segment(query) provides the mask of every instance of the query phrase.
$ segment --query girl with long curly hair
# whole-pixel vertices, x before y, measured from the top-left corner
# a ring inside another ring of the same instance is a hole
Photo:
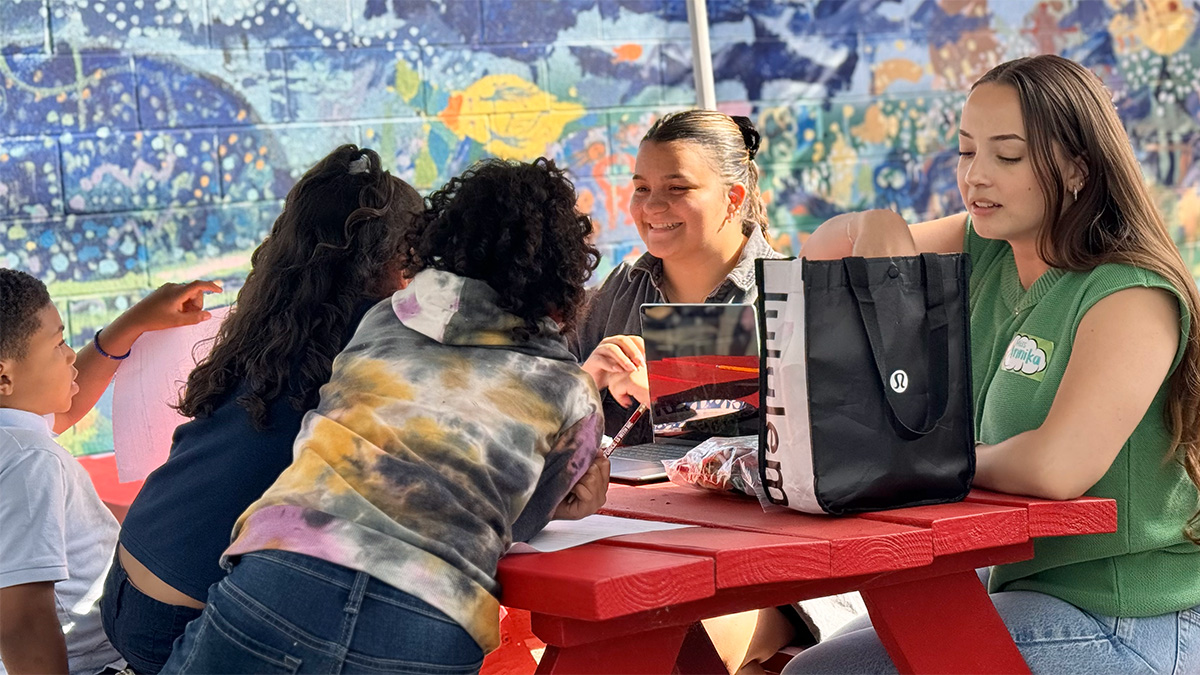
[[[541,158],[533,163],[484,161],[430,196],[424,220],[405,235],[407,287],[371,308],[341,355],[294,444],[295,461],[238,520],[224,559],[232,572],[210,590],[203,615],[189,625],[165,669],[174,672],[260,672],[283,665],[295,672],[355,671],[477,673],[485,653],[499,645],[497,562],[510,543],[533,536],[551,517],[579,518],[603,504],[608,462],[597,454],[603,424],[597,389],[567,348],[562,331],[575,325],[584,297],[584,284],[598,263],[588,218],[575,212],[575,189],[553,162]]]
[[[251,256],[252,268],[229,316],[220,328],[210,355],[190,374],[179,410],[193,420],[176,429],[168,460],[148,477],[123,522],[117,555],[106,582],[100,609],[108,637],[138,673],[158,673],[187,623],[199,615],[209,586],[225,575],[218,562],[237,516],[267,488],[292,461],[292,444],[305,413],[316,405],[318,389],[328,381],[334,357],[343,348],[367,308],[399,287],[406,231],[417,223],[423,210],[422,198],[410,185],[382,170],[379,156],[372,151],[345,144],[317,163],[291,189],[269,235]]]
[[[1044,55],[1010,61],[993,68],[973,86],[961,112],[957,181],[967,212],[910,226],[888,211],[847,214],[826,222],[809,238],[802,253],[810,257],[911,255],[917,251],[971,254],[970,320],[977,445],[976,486],[1048,499],[1069,499],[1084,495],[1116,499],[1118,518],[1116,533],[1037,540],[1032,559],[991,568],[988,581],[992,602],[1034,673],[1200,673],[1200,367],[1200,293],[1150,195],[1109,93],[1093,72],[1063,57]],[[864,619],[795,658],[784,672],[896,672],[872,626]]]

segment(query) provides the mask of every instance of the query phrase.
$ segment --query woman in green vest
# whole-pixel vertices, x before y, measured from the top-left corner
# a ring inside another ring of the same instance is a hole
[[[1032,560],[992,568],[988,590],[1024,658],[1035,673],[1200,673],[1200,324],[1200,300],[1195,283],[1150,197],[1110,94],[1091,71],[1063,57],[1045,55],[1011,61],[994,68],[973,86],[961,114],[957,181],[967,212],[909,226],[895,213],[880,211],[841,215],[821,225],[802,251],[810,258],[906,255],[922,252],[966,252],[971,255],[970,312],[979,487],[1042,498],[1069,499],[1085,495],[1112,498],[1118,502],[1118,529],[1111,534],[1039,539]],[[896,672],[865,617],[793,660],[784,672]]]

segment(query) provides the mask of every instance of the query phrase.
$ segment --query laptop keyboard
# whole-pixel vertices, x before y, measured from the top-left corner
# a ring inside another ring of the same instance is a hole
[[[617,447],[612,453],[612,457],[640,460],[652,461],[675,460],[685,455],[690,448],[685,446],[666,444],[645,443],[634,445]]]

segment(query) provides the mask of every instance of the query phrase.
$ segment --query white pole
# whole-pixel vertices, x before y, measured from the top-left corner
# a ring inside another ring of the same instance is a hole
[[[697,106],[703,109],[716,109],[715,85],[713,75],[706,0],[687,0],[687,7],[693,57],[694,80],[697,96]]]

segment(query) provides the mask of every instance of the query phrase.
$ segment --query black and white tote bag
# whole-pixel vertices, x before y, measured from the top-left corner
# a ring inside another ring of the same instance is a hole
[[[761,424],[759,470],[769,501],[808,513],[840,514],[960,500],[968,493],[975,467],[968,323],[968,256],[925,254],[911,257],[871,258],[852,257],[834,261],[758,260],[757,270],[761,373]]]

